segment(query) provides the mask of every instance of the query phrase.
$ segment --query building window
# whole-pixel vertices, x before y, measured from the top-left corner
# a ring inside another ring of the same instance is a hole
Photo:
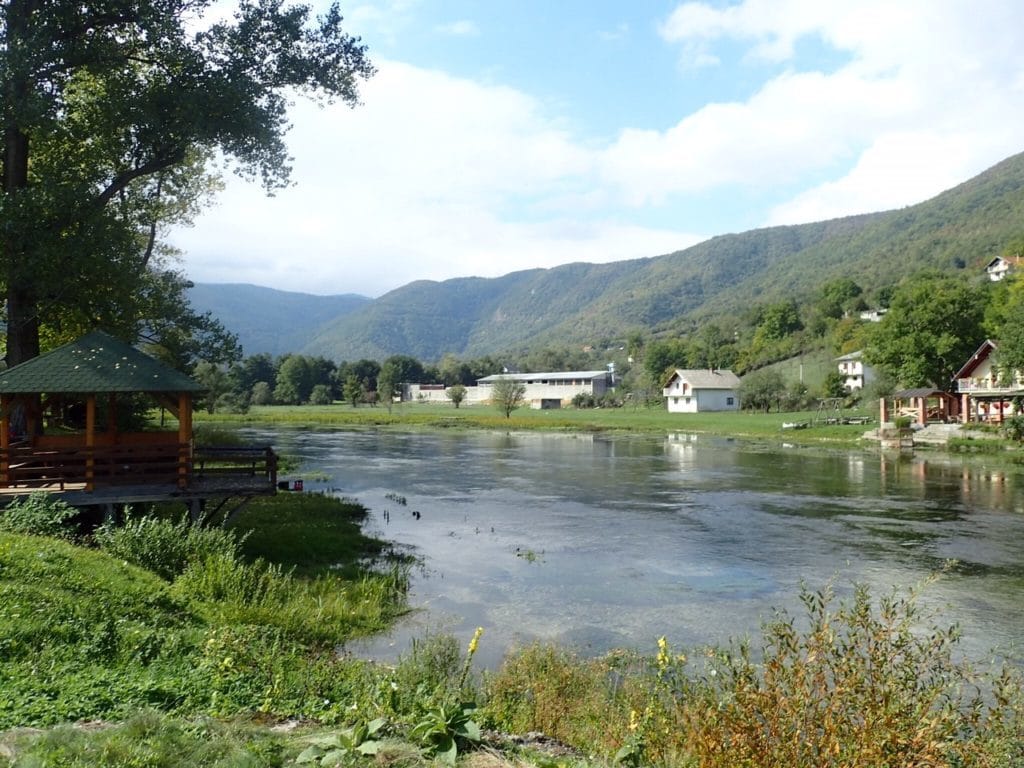
[[[734,405],[734,398],[732,397],[727,397],[726,402],[727,405]]]

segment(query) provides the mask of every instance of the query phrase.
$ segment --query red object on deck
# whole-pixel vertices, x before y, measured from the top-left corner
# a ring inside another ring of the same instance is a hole
[[[298,479],[293,482],[293,491],[303,491],[303,479]]]

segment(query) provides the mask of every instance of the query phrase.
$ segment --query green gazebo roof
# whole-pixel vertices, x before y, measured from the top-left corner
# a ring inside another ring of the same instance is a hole
[[[76,340],[0,373],[0,394],[53,393],[113,393],[117,392],[172,393],[204,391],[204,387],[181,373],[102,331],[96,330]]]

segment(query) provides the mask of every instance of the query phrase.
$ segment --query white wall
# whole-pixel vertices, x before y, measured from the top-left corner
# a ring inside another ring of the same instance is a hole
[[[668,395],[667,400],[668,411],[675,413],[689,413],[739,410],[739,396],[734,390],[698,390],[688,395]]]

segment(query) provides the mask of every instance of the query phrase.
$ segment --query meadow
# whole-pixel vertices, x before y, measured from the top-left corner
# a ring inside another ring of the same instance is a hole
[[[418,403],[395,404],[390,411],[382,406],[358,406],[337,403],[323,406],[254,406],[245,414],[222,413],[196,414],[196,421],[206,426],[258,424],[268,425],[355,428],[439,429],[467,428],[503,430],[616,431],[707,434],[758,439],[777,439],[799,444],[834,443],[855,445],[872,425],[844,425],[820,423],[827,414],[810,411],[761,413],[748,411],[684,414],[668,413],[664,407],[636,407],[538,410],[523,407],[513,411],[509,419],[491,405],[464,405],[457,409],[448,404]],[[841,415],[877,419],[877,414],[864,409],[845,409]],[[812,425],[806,429],[788,430],[781,425],[790,422],[806,422]]]

